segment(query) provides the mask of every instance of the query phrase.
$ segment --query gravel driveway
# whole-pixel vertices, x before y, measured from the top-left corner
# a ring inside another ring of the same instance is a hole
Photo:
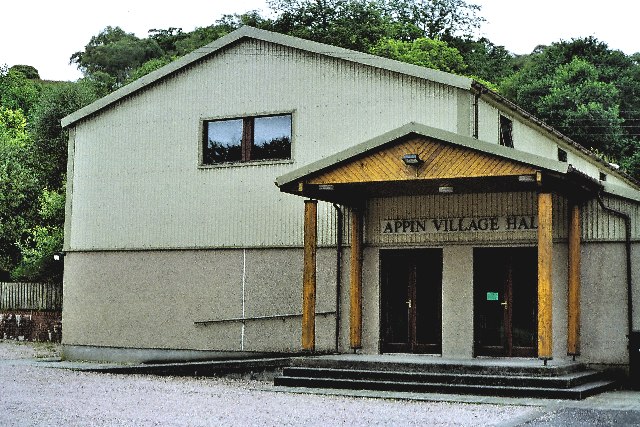
[[[538,408],[522,406],[429,402],[286,393],[274,391],[270,383],[219,378],[165,377],[87,373],[47,367],[45,363],[37,362],[40,357],[55,356],[56,348],[10,341],[0,341],[0,426],[270,426],[443,426],[467,426],[496,425],[533,414]]]

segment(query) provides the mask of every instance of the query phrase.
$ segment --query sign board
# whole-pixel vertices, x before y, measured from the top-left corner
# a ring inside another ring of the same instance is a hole
[[[489,301],[498,301],[499,299],[499,293],[497,292],[487,292],[486,296],[486,300]]]
[[[382,235],[393,234],[447,233],[460,232],[484,232],[513,231],[534,230],[538,228],[536,215],[529,216],[514,216],[468,217],[440,218],[396,219],[386,219],[381,221],[380,226],[380,230]]]

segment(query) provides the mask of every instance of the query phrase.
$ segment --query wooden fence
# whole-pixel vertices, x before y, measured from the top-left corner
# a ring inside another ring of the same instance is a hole
[[[26,310],[49,311],[61,311],[63,302],[62,284],[58,283],[14,283],[0,282],[0,310]]]

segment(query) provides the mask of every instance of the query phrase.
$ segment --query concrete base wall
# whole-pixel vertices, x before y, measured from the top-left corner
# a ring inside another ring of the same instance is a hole
[[[613,365],[628,363],[627,336],[627,298],[625,245],[621,243],[587,243],[582,245],[581,328],[581,355],[579,360],[587,363]],[[634,256],[633,282],[639,284],[640,276],[638,266],[640,260]],[[637,309],[634,315],[634,324],[638,324],[640,314]],[[640,246],[634,244],[633,255],[639,254]]]
[[[68,253],[65,259],[63,325],[65,329],[62,343],[68,348],[87,346],[113,348],[254,352],[298,352],[301,346],[302,268],[302,249],[239,250],[185,251],[144,251]],[[317,350],[325,352],[335,350],[335,249],[321,249],[318,253],[317,312],[331,312],[317,317]],[[256,319],[270,316],[283,316],[278,318]]]
[[[280,249],[246,250],[230,250],[67,253],[65,260],[64,307],[63,316],[65,354],[70,358],[123,361],[166,360],[216,355],[276,352],[298,353],[301,349],[302,249]],[[582,248],[582,278],[581,355],[578,360],[589,364],[624,365],[628,362],[627,346],[625,253],[623,243],[583,243]],[[450,245],[443,247],[442,329],[442,357],[473,358],[473,245]],[[324,248],[318,251],[317,287],[316,349],[320,352],[336,352],[336,249]],[[370,354],[379,354],[380,326],[380,292],[379,247],[365,247],[363,261],[363,347],[359,351]],[[553,281],[553,358],[567,358],[567,243],[555,243],[554,248]],[[349,345],[349,249],[344,247],[342,259],[338,351],[344,354],[353,351]],[[634,262],[634,283],[640,280],[640,263]],[[634,315],[634,327],[640,326],[639,313],[637,309]],[[640,255],[640,245],[634,245],[634,255]],[[640,294],[635,286],[636,301],[640,300]]]

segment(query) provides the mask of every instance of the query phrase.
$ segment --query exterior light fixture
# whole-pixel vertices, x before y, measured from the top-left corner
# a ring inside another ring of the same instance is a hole
[[[57,261],[61,261],[65,255],[65,253],[63,252],[55,252],[53,255],[54,260]]]
[[[318,187],[319,190],[324,191],[333,191],[334,189],[334,185],[330,184],[320,184]]]
[[[440,193],[449,194],[454,192],[454,188],[451,186],[439,186],[438,191]]]
[[[521,182],[534,182],[536,181],[536,177],[533,175],[522,175],[518,176],[518,181]]]
[[[415,166],[420,164],[424,162],[420,159],[418,154],[404,154],[402,158],[403,162],[407,165],[410,165]]]

